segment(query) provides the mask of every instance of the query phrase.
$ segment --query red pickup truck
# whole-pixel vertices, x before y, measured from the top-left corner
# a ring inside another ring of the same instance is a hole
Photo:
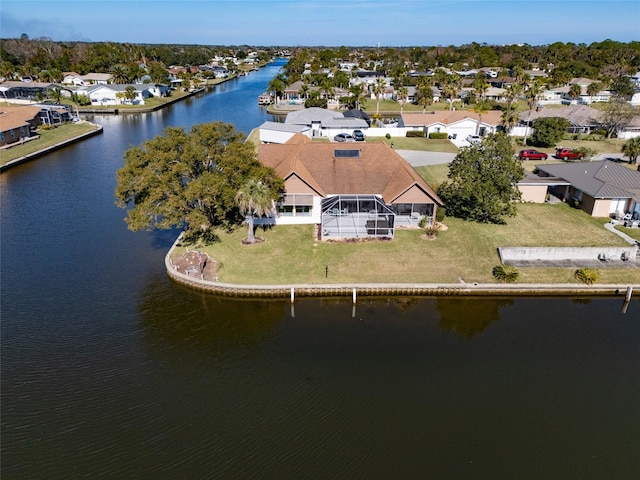
[[[556,150],[555,157],[562,160],[566,161],[571,159],[572,160],[581,159],[583,155],[579,152],[573,149],[567,148],[557,148]]]

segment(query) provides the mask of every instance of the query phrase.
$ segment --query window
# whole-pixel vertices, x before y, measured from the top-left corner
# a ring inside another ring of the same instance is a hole
[[[278,214],[281,216],[310,216],[311,214],[313,202],[313,196],[305,194],[285,194],[282,200],[278,203],[277,208]]]

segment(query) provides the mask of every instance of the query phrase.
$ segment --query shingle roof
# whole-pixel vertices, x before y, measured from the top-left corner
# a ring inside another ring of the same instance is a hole
[[[414,125],[427,126],[439,123],[449,125],[459,122],[468,118],[478,121],[480,120],[480,115],[472,111],[458,110],[447,110],[443,111],[437,111],[429,113],[404,112],[402,115],[404,125],[409,126]],[[502,118],[502,112],[493,110],[484,113],[482,116],[482,123],[489,125],[500,125]]]
[[[415,186],[419,188],[438,205],[442,205],[442,201],[418,173],[396,152],[383,142],[339,144],[313,142],[304,135],[297,134],[285,144],[260,144],[258,152],[259,159],[264,165],[274,168],[277,174],[286,180],[292,176],[298,177],[322,196],[334,194],[360,194],[381,195],[388,205],[408,190]],[[336,150],[358,150],[358,156],[344,158],[335,156]]]
[[[567,119],[572,124],[576,126],[591,126],[600,124],[603,116],[602,112],[585,105],[572,105],[567,107],[555,108],[543,108],[539,110],[529,110],[521,113],[519,116],[520,120],[532,122],[539,118],[559,117]]]
[[[29,121],[33,120],[39,113],[41,109],[40,107],[32,106],[21,106],[17,107],[11,106],[0,106],[0,131],[4,132],[16,128],[29,125]]]
[[[284,123],[288,124],[305,125],[310,125],[314,122],[319,122],[324,128],[351,128],[351,129],[368,127],[367,123],[364,119],[349,117],[345,117],[343,113],[317,107],[312,107],[288,113]]]
[[[640,200],[640,172],[629,169],[611,161],[606,161],[569,163],[545,165],[537,165],[539,170],[551,175],[564,178],[576,188],[595,198],[635,198]]]

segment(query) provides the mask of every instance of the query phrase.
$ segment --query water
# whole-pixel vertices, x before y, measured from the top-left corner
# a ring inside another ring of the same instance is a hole
[[[246,133],[270,117],[256,102],[279,67],[274,65],[154,114],[94,118],[105,127],[105,133],[0,175],[1,252],[2,479],[322,478],[559,478],[637,478],[640,473],[640,303],[635,299],[623,315],[620,299],[485,298],[360,299],[354,313],[349,299],[300,299],[292,312],[288,301],[241,301],[195,292],[170,282],[161,262],[176,232],[129,232],[114,201],[115,169],[122,167],[124,150],[162,132],[166,126],[183,126],[215,120],[229,121]]]

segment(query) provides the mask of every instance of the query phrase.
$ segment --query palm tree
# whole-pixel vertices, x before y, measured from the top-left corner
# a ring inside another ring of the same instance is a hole
[[[364,89],[363,85],[360,83],[352,85],[349,89],[351,96],[343,98],[344,105],[350,108],[360,109],[360,106],[365,96]]]
[[[636,137],[627,141],[622,147],[622,152],[625,156],[629,157],[629,164],[636,164],[637,160],[640,155],[640,137]]]
[[[273,92],[274,94],[275,103],[277,103],[278,98],[278,94],[284,94],[286,86],[285,77],[281,74],[272,79],[267,88],[267,90]]]
[[[523,90],[522,84],[518,83],[512,83],[507,90],[506,96],[510,105],[514,103],[518,98],[522,94]]]
[[[400,114],[401,112],[401,115],[403,111],[403,107],[406,102],[408,98],[408,91],[407,87],[403,86],[402,86],[398,88],[397,93],[397,97],[401,106]]]
[[[516,108],[513,104],[509,104],[502,114],[502,124],[508,134],[518,122],[519,117]]]
[[[539,95],[542,93],[543,86],[540,80],[536,79],[533,83],[529,85],[525,95],[527,100],[528,109],[528,113],[526,126],[524,138],[523,143],[526,147],[528,129],[529,127],[531,113],[533,109],[536,105],[538,100]]]
[[[373,92],[376,97],[377,102],[376,111],[376,115],[379,115],[379,106],[380,100],[382,96],[384,93],[386,86],[386,82],[384,78],[378,77],[376,80],[376,82],[373,87]]]
[[[310,89],[310,86],[306,78],[305,79],[301,86],[299,90],[300,95],[303,100],[307,100]]]
[[[423,106],[423,113],[425,113],[427,105],[431,105],[433,102],[433,97],[432,82],[429,77],[421,77],[418,85],[416,91],[419,100],[419,104]]]
[[[573,99],[580,97],[582,89],[580,85],[576,84],[571,84],[568,92],[569,96]]]
[[[590,101],[593,101],[593,96],[597,95],[603,88],[601,87],[603,87],[602,83],[598,82],[593,82],[588,85],[586,90],[587,94],[591,97]]]
[[[476,93],[480,98],[482,100],[484,100],[484,97],[489,89],[489,85],[484,74],[479,72],[476,76],[473,83],[473,87]]]
[[[481,101],[476,102],[474,108],[474,112],[478,114],[479,115],[479,119],[476,128],[476,135],[480,134],[479,133],[480,124],[482,123],[482,117],[489,109],[487,103],[483,100],[479,100]]]
[[[268,187],[260,181],[252,179],[246,182],[238,191],[235,198],[238,207],[242,215],[246,215],[248,227],[248,232],[247,243],[251,244],[255,243],[254,224],[254,216],[260,217],[264,215],[268,215],[271,211],[273,207],[273,201]]]
[[[443,83],[441,83],[441,88],[444,96],[448,98],[450,103],[449,106],[449,110],[452,110],[454,102],[458,97],[458,95],[461,89],[461,77],[457,75],[453,74],[454,75],[446,75],[443,80]]]
[[[129,75],[128,69],[124,65],[118,64],[111,69],[112,79],[113,83],[118,84],[125,84],[130,83],[128,73]]]

